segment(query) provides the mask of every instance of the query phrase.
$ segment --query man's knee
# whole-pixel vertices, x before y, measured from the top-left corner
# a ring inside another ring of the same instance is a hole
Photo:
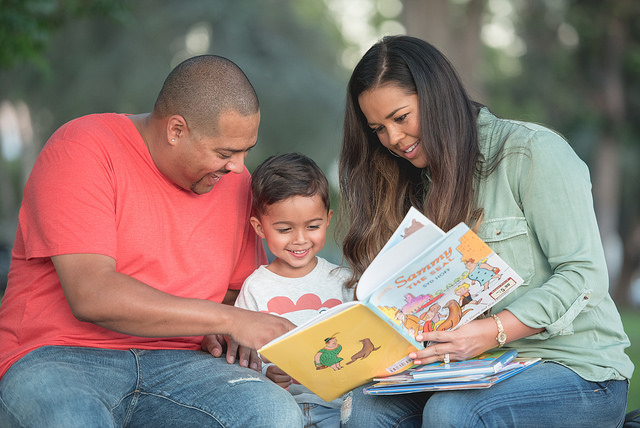
[[[40,426],[55,427],[108,426],[113,425],[110,411],[97,392],[88,382],[83,382],[83,375],[67,364],[35,360],[25,360],[14,364],[0,380],[0,426]]]
[[[267,380],[262,382],[262,388],[256,389],[261,391],[259,394],[261,398],[259,408],[254,409],[259,419],[263,418],[262,422],[263,426],[299,427],[304,425],[304,420],[302,412],[299,406],[289,392]],[[254,401],[253,397],[250,402]]]

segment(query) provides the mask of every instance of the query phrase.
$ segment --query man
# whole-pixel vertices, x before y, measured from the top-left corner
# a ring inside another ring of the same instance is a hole
[[[53,134],[41,152],[25,188],[6,293],[0,309],[0,426],[95,427],[116,426],[300,426],[302,418],[295,402],[287,392],[249,368],[260,369],[255,349],[295,326],[283,318],[243,310],[221,303],[233,301],[246,276],[266,261],[263,248],[248,222],[251,206],[250,177],[243,161],[256,142],[260,115],[256,93],[245,75],[234,63],[222,57],[207,55],[185,60],[168,75],[151,113],[138,115],[102,114],[85,116],[65,124]],[[226,361],[215,357],[221,356],[227,346]]]

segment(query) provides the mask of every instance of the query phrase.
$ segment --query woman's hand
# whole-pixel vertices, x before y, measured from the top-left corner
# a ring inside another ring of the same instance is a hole
[[[498,344],[497,340],[498,330],[496,322],[493,318],[476,319],[453,331],[445,331],[425,332],[415,337],[417,341],[429,342],[429,346],[422,350],[409,354],[416,364],[426,364],[445,360],[448,353],[450,361],[463,361],[474,357],[490,349],[496,348]],[[531,328],[521,322],[509,311],[503,310],[498,314],[507,337],[506,343],[544,331],[544,328]]]
[[[489,349],[495,348],[498,344],[496,340],[497,332],[497,326],[492,318],[474,320],[453,331],[443,331],[425,332],[415,337],[418,341],[429,342],[429,346],[422,350],[409,354],[410,358],[414,359],[415,364],[426,364],[445,360],[447,353],[450,361],[463,361],[474,357]]]

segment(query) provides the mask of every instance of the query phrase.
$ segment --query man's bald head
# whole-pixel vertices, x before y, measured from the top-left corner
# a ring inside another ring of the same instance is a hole
[[[185,119],[190,129],[204,135],[215,135],[217,122],[221,113],[233,110],[244,116],[252,115],[259,111],[259,103],[255,90],[242,70],[233,62],[223,57],[212,55],[203,55],[188,59],[176,66],[166,79],[156,101],[154,108],[154,115],[161,117],[168,117],[172,115],[180,115]]]

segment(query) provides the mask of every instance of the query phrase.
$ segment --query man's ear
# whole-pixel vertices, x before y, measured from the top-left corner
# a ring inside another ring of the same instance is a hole
[[[167,122],[167,138],[173,146],[181,137],[183,137],[188,130],[188,128],[185,119],[180,115],[172,115]]]
[[[262,238],[265,238],[264,230],[263,229],[259,219],[257,217],[253,216],[251,217],[250,218],[250,222],[256,233],[258,235]]]

